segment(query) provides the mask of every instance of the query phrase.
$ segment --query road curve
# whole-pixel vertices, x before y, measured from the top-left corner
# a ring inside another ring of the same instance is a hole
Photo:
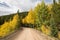
[[[19,31],[13,36],[7,40],[55,40],[55,38],[50,37],[42,33],[41,32],[31,28],[23,28],[23,30],[21,32]]]

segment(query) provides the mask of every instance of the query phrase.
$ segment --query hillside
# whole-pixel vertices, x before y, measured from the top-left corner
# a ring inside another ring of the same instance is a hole
[[[12,20],[14,15],[17,13],[13,13],[13,14],[2,16],[0,16],[0,25],[2,25],[6,20],[7,22],[11,19]],[[26,16],[27,16],[28,12],[23,12],[19,13],[19,16],[23,18],[22,19]]]

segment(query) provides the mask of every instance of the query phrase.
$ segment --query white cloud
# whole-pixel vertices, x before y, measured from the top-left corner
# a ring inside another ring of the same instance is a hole
[[[4,2],[1,2],[0,5],[0,11],[17,11],[15,10],[19,9],[14,6],[12,6]],[[5,3],[5,4],[4,5],[4,3]]]
[[[14,7],[15,8],[12,8],[0,7],[0,16],[3,15],[8,15],[12,13],[16,13],[18,9]]]
[[[5,11],[9,11],[13,13],[17,11],[19,8],[21,12],[22,11],[28,11],[32,8],[33,8],[39,3],[41,3],[41,0],[0,0],[0,2],[5,2],[12,8],[6,8],[0,7],[0,10]]]
[[[32,0],[34,1],[30,0],[0,0],[1,1],[3,1],[10,4],[12,6],[14,6],[20,9],[22,10],[20,11],[27,11],[31,8],[34,8],[36,3],[40,2],[38,1],[40,0]]]
[[[13,6],[17,8],[21,9],[21,11],[26,11],[30,9],[30,8],[34,8],[36,4],[40,2],[40,4],[42,0],[0,0],[0,1],[5,2],[9,4],[13,7]],[[47,2],[48,5],[50,2]]]

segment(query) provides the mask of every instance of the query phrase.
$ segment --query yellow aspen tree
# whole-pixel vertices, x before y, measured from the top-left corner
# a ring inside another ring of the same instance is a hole
[[[19,18],[18,14],[14,15],[12,22],[11,20],[10,22],[10,24],[13,30],[14,29],[16,28],[18,24]]]
[[[33,14],[33,10],[31,9],[28,14],[23,20],[24,22],[24,20],[28,23],[34,24],[34,20],[33,16],[34,16]]]
[[[12,21],[10,20],[9,22],[5,22],[2,26],[1,24],[0,33],[0,37],[4,37],[8,35],[13,32],[14,32],[14,30],[18,27],[19,17],[17,13],[16,16],[15,14]]]

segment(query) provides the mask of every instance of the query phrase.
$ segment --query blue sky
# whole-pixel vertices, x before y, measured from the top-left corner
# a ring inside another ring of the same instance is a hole
[[[52,0],[44,0],[47,2],[52,2]]]
[[[34,8],[38,3],[41,3],[42,0],[0,0],[0,3],[4,4],[3,3],[6,3],[8,6],[11,6],[9,8],[4,5],[3,7],[1,7],[2,5],[0,5],[0,11],[3,11],[4,10],[4,11],[9,11],[13,13],[13,12],[16,12],[19,9],[20,11],[29,11],[30,10],[30,8]],[[46,4],[49,4],[52,3],[52,0],[44,0]],[[5,6],[5,7],[4,6]],[[5,10],[6,9],[6,10]]]

